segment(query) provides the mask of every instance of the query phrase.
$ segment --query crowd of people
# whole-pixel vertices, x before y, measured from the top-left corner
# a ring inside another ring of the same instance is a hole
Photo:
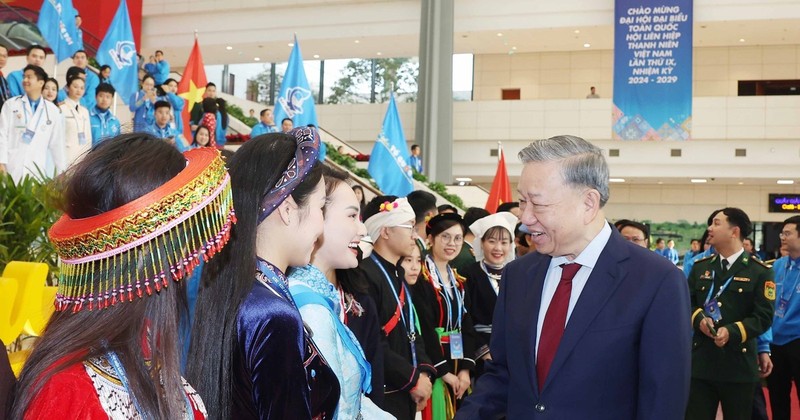
[[[33,45],[27,51],[25,68],[8,73],[7,77],[0,73],[0,172],[8,172],[16,182],[27,176],[55,176],[77,161],[94,145],[125,132],[143,132],[168,140],[182,152],[199,147],[221,147],[225,145],[228,120],[225,100],[217,97],[215,83],[208,83],[205,87],[203,101],[191,105],[190,121],[191,139],[184,136],[183,112],[186,101],[177,95],[178,81],[170,77],[170,67],[159,50],[151,61],[142,67],[140,89],[127,98],[133,121],[123,123],[115,115],[116,90],[111,81],[111,66],[102,66],[97,73],[89,67],[87,53],[81,49],[72,56],[73,65],[66,71],[66,85],[61,89],[57,80],[49,76],[42,67],[48,54],[43,46]],[[8,49],[0,44],[0,71],[4,67],[8,56]],[[266,132],[277,132],[273,125],[268,125]],[[270,119],[262,118],[262,124],[272,124]]]
[[[745,251],[743,244],[753,226],[740,208],[722,208],[709,215],[707,233],[681,269],[650,250],[647,226],[629,219],[610,224],[602,210],[609,199],[608,166],[599,148],[580,138],[566,135],[535,141],[521,151],[520,203],[503,203],[493,215],[482,209],[439,206],[431,193],[417,190],[405,197],[380,195],[366,202],[362,186],[351,186],[347,174],[320,162],[320,136],[313,127],[276,129],[270,109],[262,111],[254,135],[225,162],[217,149],[227,118],[210,84],[204,101],[191,109],[192,143],[181,137],[176,81],[159,71],[143,76],[142,89],[131,97],[134,133],[120,134],[120,122],[108,113],[115,89],[85,68],[85,53],[76,53],[62,101],[45,96],[49,78],[41,67],[45,50],[33,46],[20,78],[21,94],[5,98],[0,115],[0,167],[17,180],[42,168],[59,174],[64,215],[48,233],[61,261],[55,314],[30,354],[17,383],[11,418],[110,418],[414,419],[419,411],[424,419],[546,418],[575,419],[714,419],[720,403],[726,419],[750,419],[763,407],[764,393],[758,382],[766,377],[774,418],[790,418],[791,382],[799,380],[800,298],[795,297],[800,267],[800,216],[785,220],[781,237],[789,254],[769,266]]]

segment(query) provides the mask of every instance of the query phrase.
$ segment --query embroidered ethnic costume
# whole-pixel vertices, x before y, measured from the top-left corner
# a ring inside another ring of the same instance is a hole
[[[70,308],[74,311],[99,309],[152,294],[169,285],[169,279],[176,281],[189,276],[202,259],[207,260],[222,248],[229,238],[231,225],[235,222],[229,176],[218,151],[208,148],[186,151],[187,166],[175,177],[155,190],[112,211],[82,219],[73,219],[66,215],[62,216],[50,230],[49,235],[61,259],[56,309],[62,311]]]

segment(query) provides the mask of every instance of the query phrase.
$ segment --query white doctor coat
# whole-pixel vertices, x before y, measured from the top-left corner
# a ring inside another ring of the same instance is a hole
[[[11,175],[15,182],[19,182],[26,174],[35,177],[41,172],[49,176],[53,176],[64,171],[67,167],[64,137],[65,133],[64,122],[61,112],[55,104],[42,98],[37,109],[33,112],[27,95],[20,95],[6,101],[0,112],[0,164],[5,164],[7,172]],[[54,173],[48,173],[46,169],[48,150],[53,159]],[[26,132],[32,133],[30,139],[26,139]]]

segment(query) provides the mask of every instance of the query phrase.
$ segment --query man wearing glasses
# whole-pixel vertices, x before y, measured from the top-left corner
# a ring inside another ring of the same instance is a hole
[[[410,256],[416,246],[415,213],[407,199],[393,196],[378,196],[371,200],[364,209],[365,224],[374,245],[373,253],[359,263],[359,268],[367,279],[368,293],[376,304],[384,354],[385,399],[383,408],[400,420],[413,420],[417,410],[425,407],[432,391],[432,379],[437,372],[424,349],[424,344],[416,327],[418,323],[413,299],[404,280],[405,272],[400,264],[405,256]]]
[[[626,219],[622,219],[615,222],[615,226],[625,240],[645,248],[649,248],[649,228],[644,224]]]

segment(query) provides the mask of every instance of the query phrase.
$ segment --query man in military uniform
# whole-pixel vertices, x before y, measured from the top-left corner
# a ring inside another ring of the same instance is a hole
[[[744,252],[742,239],[751,233],[751,223],[747,214],[737,208],[725,208],[716,212],[708,228],[709,240],[718,253],[695,262],[689,277],[689,285],[692,308],[692,322],[694,330],[692,361],[692,376],[686,419],[715,419],[718,406],[721,402],[725,419],[750,419],[754,392],[760,371],[771,369],[768,355],[757,355],[756,339],[770,327],[774,310],[775,288],[773,271],[767,266]]]

